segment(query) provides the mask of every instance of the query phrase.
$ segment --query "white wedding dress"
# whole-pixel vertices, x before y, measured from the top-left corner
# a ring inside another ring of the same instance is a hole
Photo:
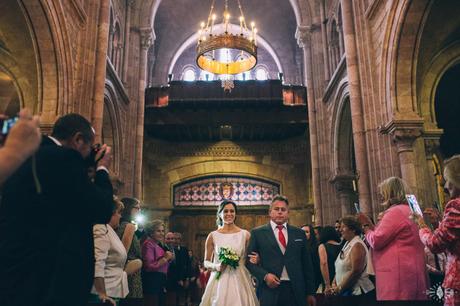
[[[217,281],[216,277],[218,272],[212,272],[202,298],[201,306],[259,306],[254,287],[252,283],[250,274],[245,266],[246,254],[246,239],[249,234],[246,230],[242,230],[236,233],[225,234],[215,231],[211,233],[214,244],[214,263],[219,263],[218,256],[219,247],[228,247],[235,251],[240,257],[239,266],[235,269],[227,267]]]

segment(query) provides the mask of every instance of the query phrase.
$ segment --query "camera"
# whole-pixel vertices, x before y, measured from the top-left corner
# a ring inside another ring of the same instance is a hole
[[[99,158],[95,159],[98,154],[102,149],[102,145],[100,144],[95,144],[91,149],[90,155],[87,158],[87,163],[88,167],[96,167],[98,162],[103,158],[105,154],[105,149],[102,153],[99,157]]]

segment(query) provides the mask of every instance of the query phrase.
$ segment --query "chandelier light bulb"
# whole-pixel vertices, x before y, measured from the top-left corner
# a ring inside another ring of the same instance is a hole
[[[251,23],[251,27],[254,28],[255,26],[255,22],[253,20]]]
[[[205,26],[205,22],[201,22],[200,27],[201,25],[201,29],[203,29]]]
[[[212,16],[212,20],[215,21],[217,17],[216,18],[216,14],[213,14]]]

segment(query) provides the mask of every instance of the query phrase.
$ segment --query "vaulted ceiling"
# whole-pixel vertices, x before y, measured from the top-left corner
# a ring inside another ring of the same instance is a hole
[[[261,37],[268,43],[270,50],[259,45],[261,55],[260,59],[271,69],[279,70],[272,55],[275,54],[279,61],[286,83],[302,84],[302,61],[301,50],[297,45],[295,37],[296,25],[296,16],[290,0],[240,0],[247,20],[256,22]],[[207,19],[212,0],[162,0],[155,12],[154,20],[155,42],[151,54],[153,66],[150,72],[151,84],[156,85],[167,83],[168,72],[175,56],[187,40],[197,32],[200,22]],[[195,64],[195,55],[194,51],[195,44],[191,44],[178,58],[176,62],[177,65]],[[238,8],[236,0],[229,0],[230,11],[235,17],[234,23],[238,23]],[[220,14],[223,10],[224,0],[215,0],[215,12]],[[273,77],[279,71],[270,71]]]

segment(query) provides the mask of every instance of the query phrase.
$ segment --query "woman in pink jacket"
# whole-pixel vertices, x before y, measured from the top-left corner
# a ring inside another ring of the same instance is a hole
[[[411,212],[406,200],[406,190],[404,182],[398,177],[390,177],[379,185],[380,193],[387,208],[382,219],[375,228],[369,218],[362,213],[358,217],[364,229],[366,239],[371,249],[376,278],[376,293],[378,301],[403,301],[426,300],[428,285],[425,263],[424,247],[418,236],[418,227],[409,218]]]

